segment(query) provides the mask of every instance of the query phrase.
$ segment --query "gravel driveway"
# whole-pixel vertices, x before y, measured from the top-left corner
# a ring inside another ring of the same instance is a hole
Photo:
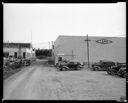
[[[119,100],[121,96],[126,96],[126,79],[124,78],[117,77],[108,75],[107,72],[103,71],[91,71],[87,70],[77,71],[58,71],[53,67],[49,67],[45,65],[45,61],[37,61],[36,65],[30,66],[25,68],[21,71],[6,79],[3,84],[4,90],[4,98],[2,99],[13,99],[17,100],[21,99],[23,100],[27,99],[32,100]]]

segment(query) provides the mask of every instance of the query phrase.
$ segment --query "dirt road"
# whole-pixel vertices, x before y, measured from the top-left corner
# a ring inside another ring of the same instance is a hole
[[[44,63],[46,62],[44,61],[38,61],[35,65],[27,67],[23,69],[19,72],[8,78],[9,79],[4,80],[4,98],[2,99],[13,99],[17,100],[21,99],[38,100],[119,100],[120,96],[126,96],[126,79],[108,75],[105,71],[95,72],[97,71],[85,71],[87,70],[79,71],[58,71],[53,67],[47,67]]]

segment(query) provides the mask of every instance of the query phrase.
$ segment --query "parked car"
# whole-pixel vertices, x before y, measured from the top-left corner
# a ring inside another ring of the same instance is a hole
[[[101,71],[99,70],[106,71],[107,69],[108,68],[115,65],[115,62],[111,61],[101,60],[99,62],[92,64],[92,70],[97,71]]]
[[[79,62],[73,61],[62,61],[56,64],[57,69],[61,71],[68,70],[79,70],[83,67],[82,66]]]
[[[111,67],[107,69],[107,73],[111,75],[115,75],[126,78],[127,77],[126,68],[126,63],[117,63],[116,65]]]
[[[118,72],[118,76],[122,77],[127,78],[127,76],[126,67],[121,67]]]
[[[24,66],[29,66],[31,64],[31,60],[27,59],[23,59],[23,62]]]

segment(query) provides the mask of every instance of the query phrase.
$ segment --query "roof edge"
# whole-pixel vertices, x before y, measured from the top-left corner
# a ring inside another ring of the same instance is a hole
[[[79,35],[59,35],[58,38],[61,37],[85,37],[87,36]],[[121,38],[125,38],[127,37],[119,36],[95,36],[91,35],[89,36],[88,34],[88,37],[108,37],[108,38],[112,37],[116,38],[115,37],[119,38],[117,37]]]

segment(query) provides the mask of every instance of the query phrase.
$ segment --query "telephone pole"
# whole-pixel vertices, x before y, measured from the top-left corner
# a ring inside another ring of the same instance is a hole
[[[32,30],[31,32],[31,57],[32,55]]]
[[[72,61],[74,58],[74,53],[72,49]]]
[[[88,39],[88,34],[87,37],[85,41],[87,42],[87,51],[88,63],[88,69],[90,67],[89,54],[89,41],[92,41]]]
[[[31,49],[32,47],[32,29],[31,31]]]
[[[54,55],[54,51],[53,53],[54,47],[54,41],[52,41],[52,49],[51,47],[52,53],[52,58]]]
[[[50,40],[49,42],[49,51],[50,49]]]

